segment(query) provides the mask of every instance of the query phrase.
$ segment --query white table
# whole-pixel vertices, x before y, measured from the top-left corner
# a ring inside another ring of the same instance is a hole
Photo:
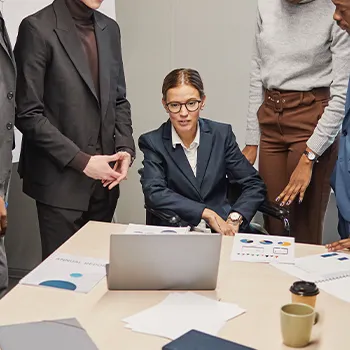
[[[88,294],[81,294],[63,290],[18,285],[0,301],[0,325],[42,320],[75,317],[87,331],[100,350],[128,349],[133,350],[161,349],[169,340],[152,336],[135,333],[124,327],[123,318],[136,313],[161,301],[169,293],[165,292],[128,292],[108,291],[105,278]],[[245,314],[228,322],[218,335],[233,341],[262,350],[288,349],[282,343],[280,332],[280,306],[290,302],[289,288],[294,278],[266,264],[243,263],[230,261],[232,237],[223,237],[223,243],[217,291],[201,293],[204,295],[235,303],[247,310]],[[320,320],[313,330],[313,341],[306,349],[329,350],[350,349],[350,305],[321,291],[317,301],[317,310],[320,314]],[[90,222],[59,249],[60,252],[109,259],[109,238],[111,233],[121,233],[126,227],[122,225]],[[325,247],[297,244],[296,255],[301,256],[323,252]]]

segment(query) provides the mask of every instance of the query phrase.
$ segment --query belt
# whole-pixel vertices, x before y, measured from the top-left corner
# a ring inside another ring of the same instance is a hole
[[[270,107],[276,112],[281,113],[285,109],[289,109],[305,105],[310,105],[316,101],[326,100],[330,98],[330,87],[325,87],[323,88],[318,88],[308,91],[303,92],[299,91],[291,91],[271,90],[265,89],[265,104]]]

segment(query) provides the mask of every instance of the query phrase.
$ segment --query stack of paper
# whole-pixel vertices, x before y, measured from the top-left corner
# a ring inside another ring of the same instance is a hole
[[[161,226],[145,225],[133,224],[129,224],[124,232],[124,234],[186,234],[190,231],[190,227],[171,227]]]
[[[217,335],[219,331],[225,324],[229,320],[242,314],[246,311],[234,304],[217,301],[191,292],[184,293],[171,293],[160,303],[133,316],[124,319],[123,322],[128,323],[125,327],[137,332],[160,336],[171,339],[175,339],[193,329],[213,335]]]

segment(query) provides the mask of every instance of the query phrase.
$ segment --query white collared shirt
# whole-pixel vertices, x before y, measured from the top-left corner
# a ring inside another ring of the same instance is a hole
[[[177,148],[176,147],[179,143],[182,147],[189,163],[194,174],[194,176],[196,176],[197,168],[197,153],[200,142],[200,127],[198,122],[197,126],[197,130],[196,135],[193,141],[189,147],[187,148],[177,133],[173,125],[172,126],[172,131],[171,129],[172,137],[172,144],[173,148]]]
[[[197,126],[197,130],[196,135],[193,141],[189,147],[187,148],[177,133],[173,125],[172,126],[172,131],[171,129],[172,137],[172,144],[173,148],[177,148],[176,147],[179,143],[182,147],[189,163],[193,172],[195,177],[196,177],[197,169],[197,157],[198,149],[200,142],[200,127],[198,122]],[[206,222],[202,219],[198,226],[195,228],[197,229],[201,232],[206,232],[211,230],[206,228]]]

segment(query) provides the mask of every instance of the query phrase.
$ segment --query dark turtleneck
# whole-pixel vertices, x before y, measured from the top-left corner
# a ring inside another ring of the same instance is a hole
[[[65,0],[68,8],[70,12],[75,23],[76,28],[84,49],[89,65],[94,85],[98,99],[100,96],[99,77],[99,73],[98,50],[96,40],[94,24],[94,10],[85,5],[81,0]]]
[[[98,51],[94,27],[94,10],[85,5],[81,0],[65,0],[67,6],[70,12],[74,22],[85,53],[88,61],[97,97],[100,98],[99,71]],[[80,151],[69,165],[79,171],[83,171],[89,161],[91,156],[81,151]],[[99,136],[96,148],[96,153],[101,154],[101,140]]]

